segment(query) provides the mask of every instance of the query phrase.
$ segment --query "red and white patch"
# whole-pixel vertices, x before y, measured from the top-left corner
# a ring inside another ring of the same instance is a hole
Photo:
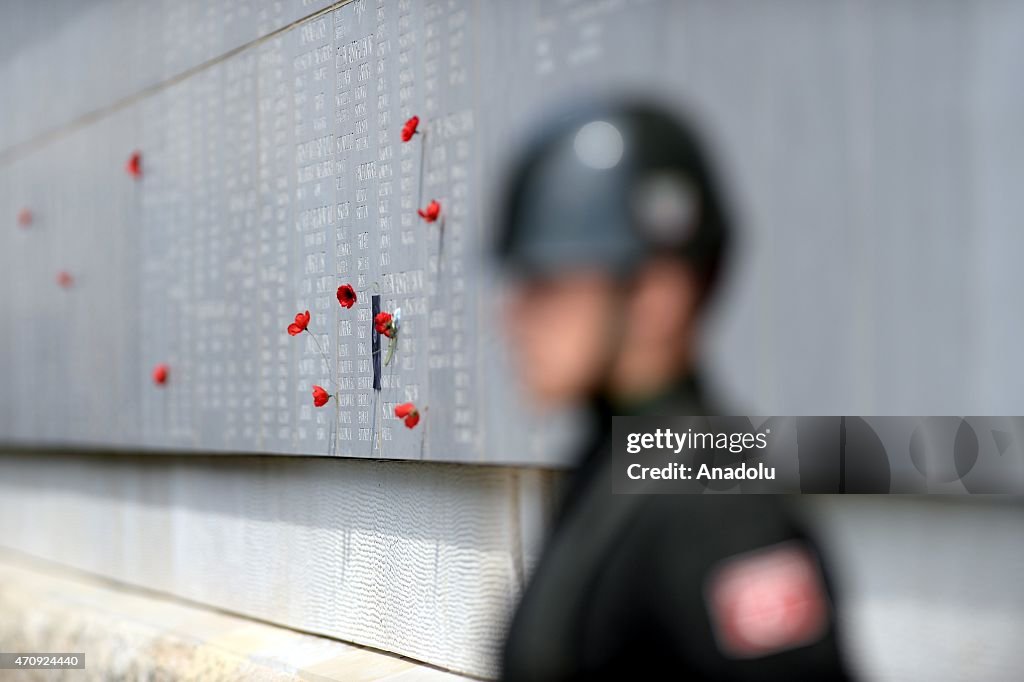
[[[823,637],[827,631],[829,606],[822,578],[814,554],[805,546],[797,542],[788,542],[728,558],[713,570],[706,585],[706,597],[716,640],[723,654],[736,658],[760,657],[812,643]]]

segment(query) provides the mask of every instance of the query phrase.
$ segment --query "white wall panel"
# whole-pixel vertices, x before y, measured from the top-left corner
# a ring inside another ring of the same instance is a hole
[[[7,0],[0,9],[0,81],[7,105],[0,109],[0,154],[46,137],[67,125],[177,77],[333,4],[330,0]]]
[[[841,601],[842,649],[858,679],[886,682],[927,680],[959,681],[1016,679],[1024,667],[1024,652],[1019,645],[1022,631],[1021,614],[1024,609],[1024,585],[1019,578],[1024,565],[1024,509],[1018,500],[998,496],[966,498],[855,496],[805,496],[808,521],[817,532],[827,556]]]
[[[299,458],[195,458],[108,456],[81,457],[35,455],[0,456],[0,545],[55,562],[249,616],[390,651],[456,670],[481,675],[493,674],[507,618],[532,560],[550,497],[550,475],[506,468]]]

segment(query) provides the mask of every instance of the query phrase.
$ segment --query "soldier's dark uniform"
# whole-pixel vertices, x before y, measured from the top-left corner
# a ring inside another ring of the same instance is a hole
[[[772,496],[706,495],[614,495],[611,491],[611,428],[613,415],[712,415],[695,377],[680,377],[673,387],[642,405],[610,405],[606,396],[593,396],[591,437],[566,485],[563,502],[548,542],[513,619],[505,647],[502,678],[508,682],[613,679],[744,680],[847,680],[836,640],[834,600],[815,543],[801,530],[787,498]],[[623,105],[586,108],[563,116],[525,151],[511,178],[498,254],[509,267],[525,275],[557,276],[558,270],[580,264],[603,267],[623,275],[653,252],[674,252],[711,278],[724,246],[727,228],[717,189],[692,135],[672,118],[652,108]],[[780,577],[795,572],[805,614],[820,613],[813,627],[772,640],[772,612],[733,613],[728,607],[729,591],[748,589],[752,579],[768,593],[757,597],[771,602]],[[690,197],[654,196],[654,201],[666,201],[667,209],[646,217],[636,191],[651,179],[667,179]],[[767,641],[735,639],[750,623],[730,619],[750,616],[767,622]],[[673,206],[693,209],[691,226],[637,225],[647,220],[672,222]],[[580,150],[581,131],[595,121],[607,139],[583,140],[596,148]],[[719,583],[726,594],[724,602],[715,595]]]

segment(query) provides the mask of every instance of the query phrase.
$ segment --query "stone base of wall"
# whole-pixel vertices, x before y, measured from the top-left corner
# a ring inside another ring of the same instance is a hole
[[[468,679],[400,657],[211,610],[155,594],[143,592],[0,551],[0,641],[3,652],[84,652],[86,669],[62,671],[44,670],[0,671],[0,680],[145,680],[264,681],[307,680],[313,682],[386,680],[390,682],[463,682]]]
[[[102,577],[216,609],[400,655],[470,676],[496,676],[507,620],[530,569],[553,507],[557,474],[548,470],[331,458],[219,456],[130,453],[9,452],[0,450],[0,547]]]

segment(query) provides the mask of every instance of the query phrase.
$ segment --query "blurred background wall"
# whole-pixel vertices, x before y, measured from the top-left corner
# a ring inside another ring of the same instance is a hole
[[[270,621],[372,645],[465,672],[491,674],[507,611],[523,583],[549,504],[552,469],[566,462],[558,432],[530,429],[504,362],[491,305],[495,276],[482,257],[495,187],[510,148],[551,107],[594,94],[644,96],[666,101],[695,118],[727,182],[742,234],[706,341],[711,382],[737,412],[775,414],[1022,414],[1018,254],[1022,246],[1024,121],[1024,5],[1009,0],[876,2],[625,0],[491,3],[468,0],[164,2],[25,0],[0,7],[0,226],[0,406],[0,537],[7,548]],[[374,291],[408,323],[400,357],[379,394],[364,383],[371,372],[358,337]],[[307,392],[325,374],[350,387],[354,402],[334,412],[312,410]],[[314,346],[283,334],[295,311],[310,308],[335,366],[322,365]],[[427,427],[410,433],[389,418],[389,407],[408,398],[432,405]],[[436,195],[448,210],[446,245],[413,218],[415,207]],[[333,289],[344,280],[358,285],[361,306],[346,313],[333,302]],[[358,456],[371,461],[269,457],[210,458],[212,452]],[[400,123],[415,113],[424,119],[423,145],[398,142]],[[170,362],[173,380],[160,391],[148,379],[156,362]],[[134,149],[142,152],[142,179],[127,177],[123,164]],[[59,454],[80,445],[117,454]],[[456,464],[379,462],[380,458],[463,462]],[[882,575],[855,585],[899,585]],[[74,278],[66,290],[54,281],[63,269]],[[23,208],[33,215],[28,229],[17,226]]]

